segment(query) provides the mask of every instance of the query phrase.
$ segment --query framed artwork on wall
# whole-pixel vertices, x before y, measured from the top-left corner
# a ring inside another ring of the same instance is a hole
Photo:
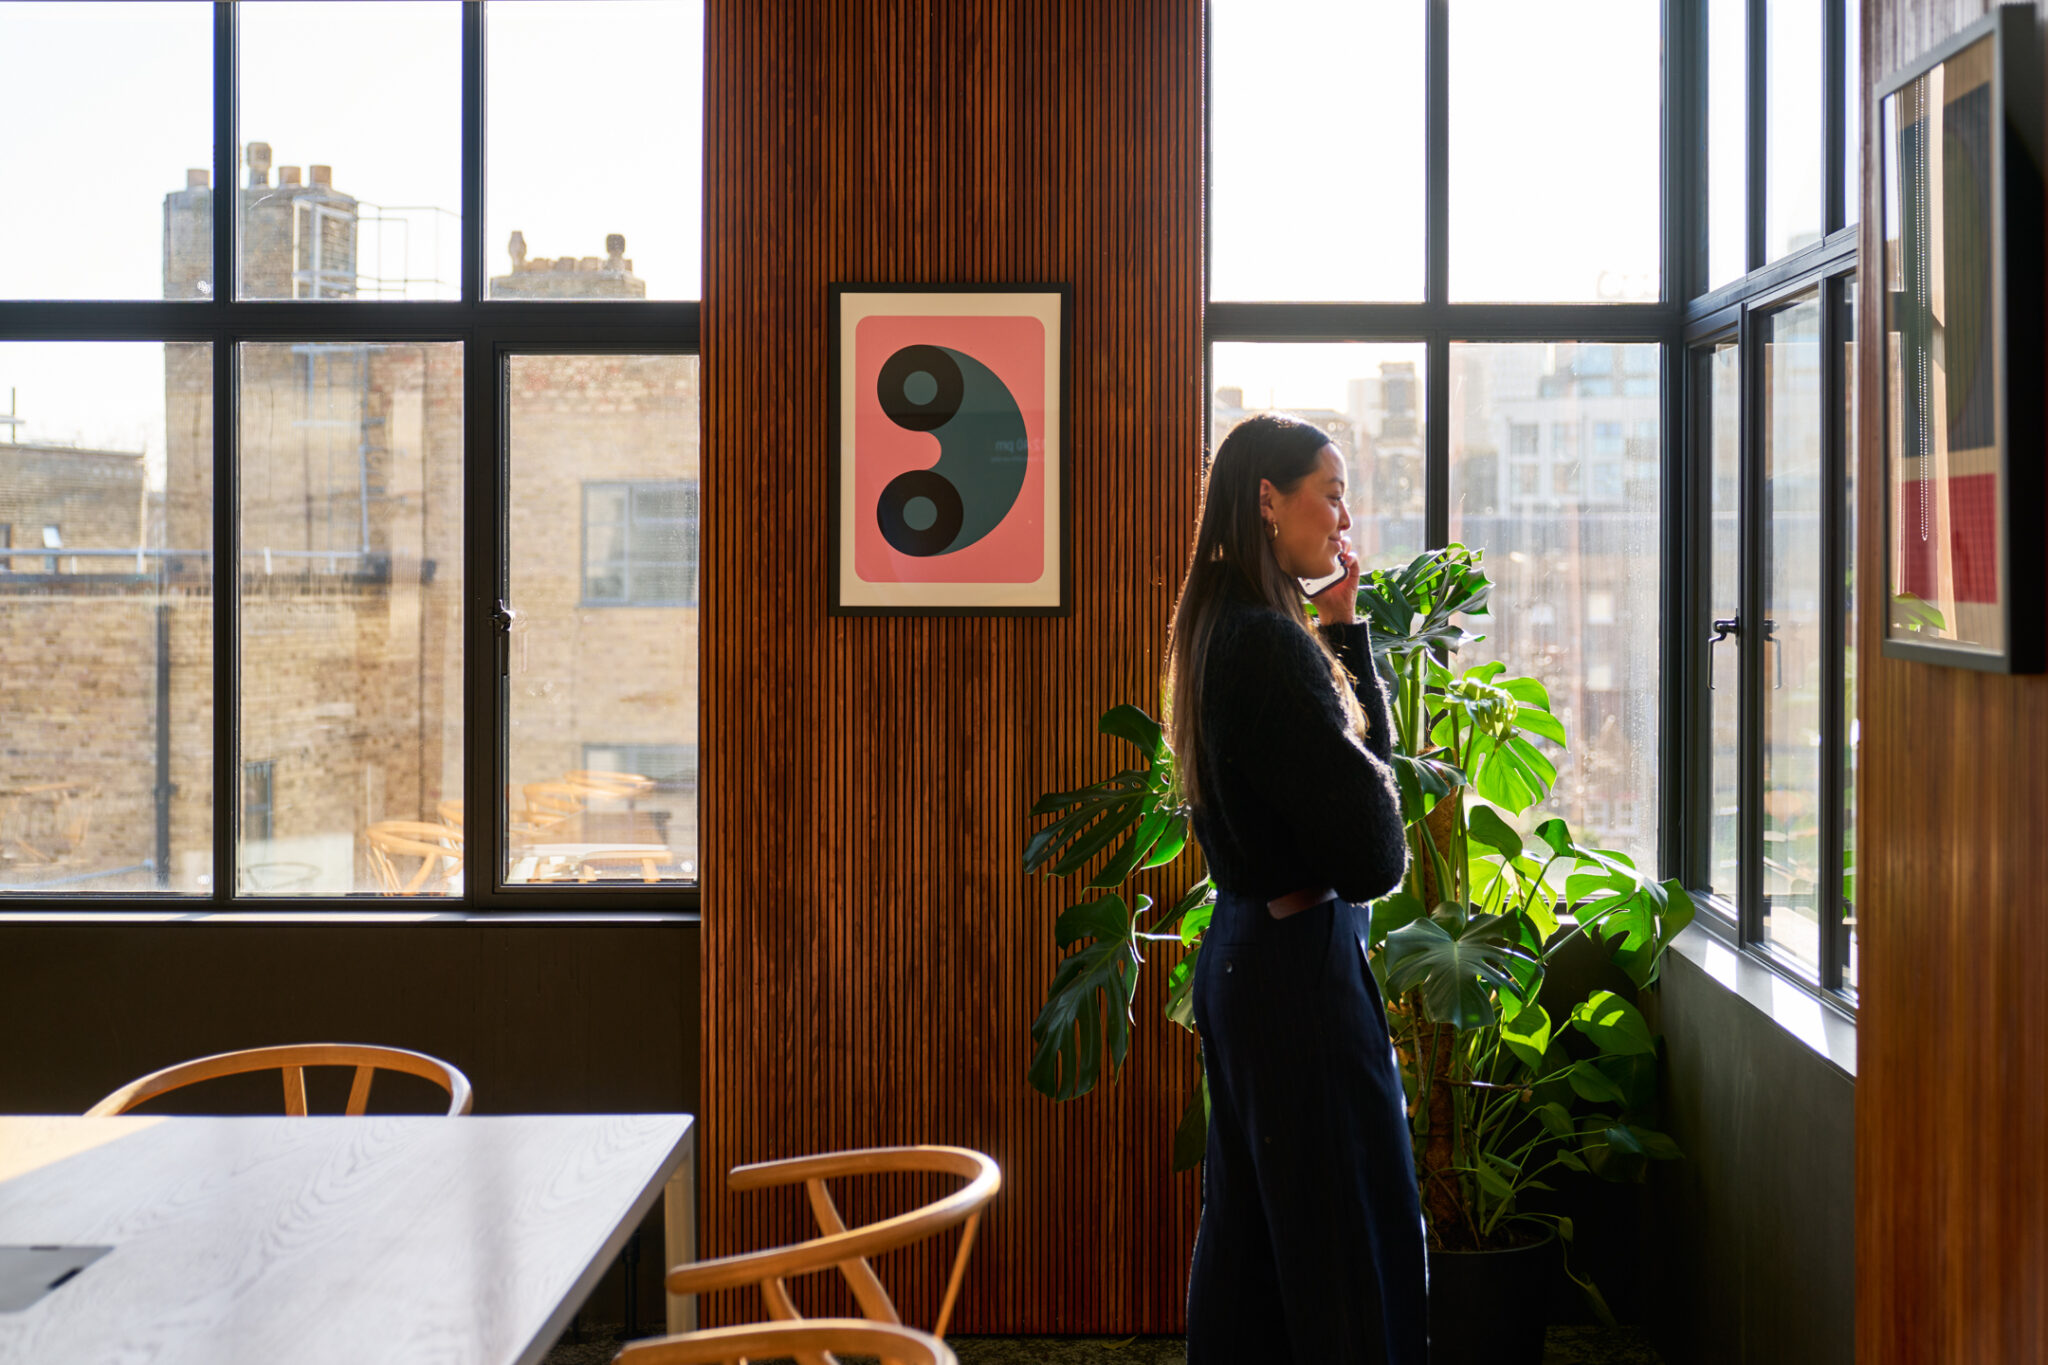
[[[1070,611],[1068,389],[1071,288],[1058,284],[921,285],[836,283],[829,286],[829,610],[836,615],[1064,615]]]
[[[1879,85],[1882,271],[1881,276],[1886,605],[1882,651],[1889,657],[1999,672],[2038,672],[2048,665],[2048,453],[2045,449],[2040,95],[2036,82],[2031,6],[2004,6]]]

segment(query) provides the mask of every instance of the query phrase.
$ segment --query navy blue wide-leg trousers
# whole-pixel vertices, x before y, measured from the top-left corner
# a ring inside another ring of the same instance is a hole
[[[1424,1365],[1427,1358],[1426,1250],[1402,1086],[1380,996],[1366,961],[1370,910],[1338,900],[1275,921],[1262,903],[1223,892],[1198,957],[1193,1003],[1211,1099],[1202,1211],[1189,1288],[1188,1365]]]

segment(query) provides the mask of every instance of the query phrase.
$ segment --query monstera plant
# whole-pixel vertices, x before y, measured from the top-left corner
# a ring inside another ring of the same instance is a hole
[[[1581,842],[1562,819],[1531,816],[1551,792],[1567,737],[1542,684],[1495,661],[1458,670],[1454,655],[1477,639],[1462,622],[1486,614],[1490,589],[1478,552],[1455,544],[1363,579],[1358,600],[1388,692],[1409,861],[1403,884],[1373,904],[1369,960],[1382,989],[1407,1091],[1417,1171],[1433,1248],[1470,1251],[1526,1242],[1555,1230],[1568,1243],[1572,1222],[1538,1200],[1558,1170],[1634,1179],[1649,1160],[1677,1157],[1674,1143],[1654,1127],[1656,1042],[1638,1008],[1619,993],[1597,988],[1568,999],[1545,987],[1552,963],[1578,940],[1591,938],[1639,989],[1655,981],[1665,949],[1694,913],[1681,886],[1646,875],[1624,854]],[[1158,953],[1171,961],[1166,1016],[1192,1030],[1189,989],[1215,892],[1204,875],[1163,908],[1131,886],[1141,872],[1177,865],[1188,842],[1188,813],[1173,800],[1173,756],[1160,725],[1136,707],[1120,706],[1102,717],[1101,730],[1135,749],[1133,763],[1105,781],[1041,798],[1024,855],[1025,870],[1083,880],[1084,892],[1053,926],[1062,957],[1034,1025],[1030,1083],[1055,1099],[1076,1099],[1121,1068],[1131,1044],[1140,970]],[[1199,1083],[1172,1145],[1177,1170],[1199,1162],[1207,1129],[1207,1087]]]

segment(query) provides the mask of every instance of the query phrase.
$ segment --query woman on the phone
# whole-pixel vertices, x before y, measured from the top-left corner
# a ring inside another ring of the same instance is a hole
[[[1219,895],[1198,962],[1192,998],[1211,1099],[1202,1214],[1189,1288],[1189,1365],[1423,1365],[1427,1352],[1425,1245],[1401,1079],[1366,952],[1370,901],[1397,885],[1405,866],[1403,827],[1391,770],[1391,729],[1365,626],[1354,619],[1359,570],[1348,537],[1344,460],[1322,431],[1286,417],[1256,415],[1229,432],[1209,467],[1198,535],[1174,620],[1170,654],[1171,731],[1184,792]],[[1304,614],[1304,583],[1342,574],[1313,597],[1317,627]]]

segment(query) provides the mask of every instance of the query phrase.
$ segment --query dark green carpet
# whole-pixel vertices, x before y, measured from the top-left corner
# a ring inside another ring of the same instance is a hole
[[[955,1336],[948,1340],[963,1365],[1185,1365],[1185,1352],[1180,1338],[987,1337]],[[1661,1359],[1638,1328],[1552,1327],[1548,1334],[1544,1365],[1661,1365]],[[546,1357],[545,1365],[606,1365],[617,1350],[616,1327],[586,1326],[580,1343],[562,1342]],[[861,1359],[849,1356],[848,1365]]]

